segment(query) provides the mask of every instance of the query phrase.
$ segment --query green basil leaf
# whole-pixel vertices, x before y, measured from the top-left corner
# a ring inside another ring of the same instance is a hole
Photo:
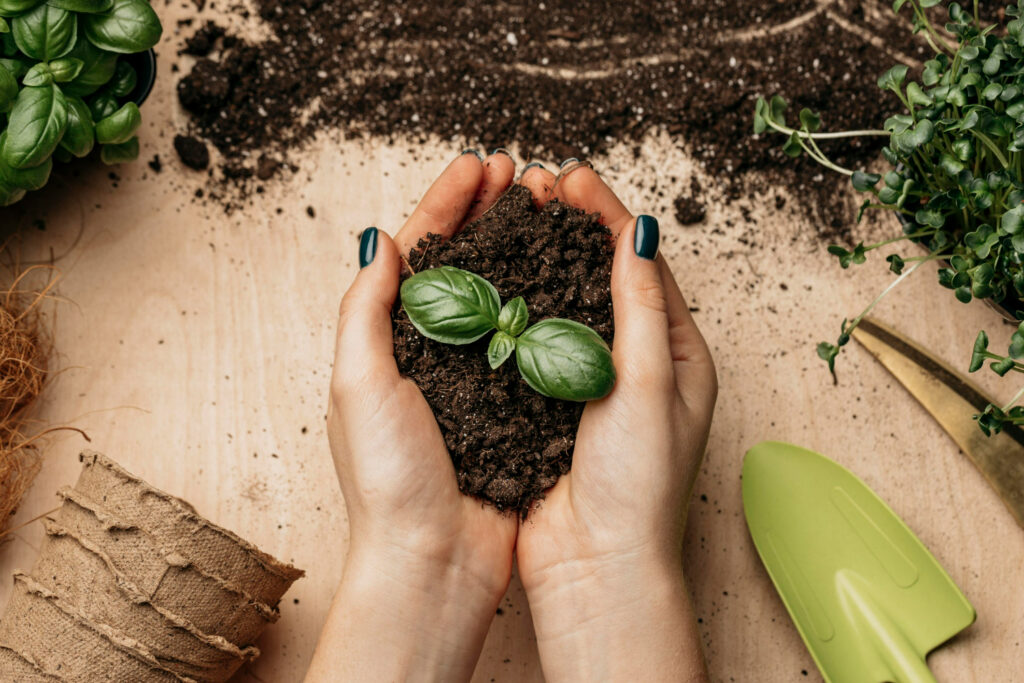
[[[505,332],[498,330],[492,337],[489,344],[487,353],[489,365],[492,369],[496,369],[504,363],[514,351],[516,346],[516,339]]]
[[[26,74],[23,79],[23,85],[28,86],[43,86],[51,84],[54,80],[47,63],[41,62],[33,66]]]
[[[120,98],[128,97],[135,90],[138,80],[136,70],[126,62],[122,61],[117,64],[116,72],[109,85],[110,90],[112,94]]]
[[[479,339],[498,325],[500,299],[497,291],[489,282],[477,275],[454,267],[443,266],[415,274],[402,283],[400,293],[402,304],[414,327],[426,337],[447,344],[467,344]]]
[[[89,95],[95,92],[114,77],[118,61],[118,54],[99,49],[83,37],[80,37],[67,57],[79,59],[83,62],[83,69],[73,81],[64,85],[62,89],[66,94],[81,97]]]
[[[17,96],[19,88],[15,75],[4,65],[0,63],[0,113],[8,111]]]
[[[67,102],[63,94],[55,84],[41,87],[24,87],[19,94],[9,117],[6,140],[0,153],[8,165],[17,169],[32,168],[45,162],[57,147],[66,129],[68,121]]]
[[[82,60],[75,58],[63,58],[49,62],[49,70],[55,82],[60,83],[65,83],[71,81],[79,75],[84,66]]]
[[[23,77],[35,62],[19,57],[13,58],[0,58],[0,65],[7,69],[16,80]]]
[[[0,15],[4,16],[11,17],[26,13],[46,1],[44,0],[0,0]]]
[[[115,0],[110,10],[102,14],[92,14],[83,16],[85,34],[92,43],[102,49],[118,53],[135,53],[147,50],[156,45],[162,33],[162,26],[155,12],[146,0]]]
[[[96,140],[102,144],[120,144],[128,141],[133,137],[141,124],[141,115],[137,105],[133,102],[128,102],[112,115],[96,122],[95,126]]]
[[[499,315],[498,322],[498,328],[515,338],[522,333],[528,322],[528,311],[523,297],[516,297],[504,305]]]
[[[0,33],[10,33],[10,27],[8,23],[4,17],[0,17]]]
[[[614,386],[616,375],[609,347],[594,330],[577,322],[552,317],[529,327],[516,341],[516,356],[519,369],[526,382],[539,393],[553,398],[576,401],[594,400],[606,396]]]
[[[79,158],[87,156],[93,149],[95,142],[95,133],[93,120],[89,107],[78,97],[68,97],[68,127],[61,141],[59,149],[63,149],[72,155]]]
[[[116,98],[108,92],[104,91],[91,98],[88,102],[92,116],[94,121],[99,121],[113,115],[119,108],[118,102]]]
[[[12,35],[19,49],[28,56],[34,59],[48,62],[66,55],[75,45],[77,33],[77,15],[62,9],[43,4],[26,14],[15,18],[12,22]]]
[[[90,14],[102,13],[108,11],[113,5],[113,0],[47,0],[47,4],[59,8],[79,13]]]
[[[8,185],[0,178],[0,207],[4,207],[12,205],[24,197],[26,193],[25,189],[18,188]]]
[[[26,169],[15,169],[8,165],[0,154],[0,180],[12,187],[29,191],[41,189],[48,181],[52,168],[52,161],[49,157],[41,164],[35,167]],[[7,131],[0,135],[0,149],[2,149],[6,139]]]
[[[130,162],[136,160],[139,155],[139,141],[136,136],[123,143],[102,145],[100,153],[100,158],[103,163],[109,165],[113,165]]]

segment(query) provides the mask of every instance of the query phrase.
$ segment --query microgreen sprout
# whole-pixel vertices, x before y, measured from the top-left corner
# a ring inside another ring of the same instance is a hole
[[[490,367],[497,370],[514,352],[520,373],[531,388],[548,397],[574,401],[586,401],[605,397],[613,388],[616,376],[609,347],[596,331],[580,323],[560,318],[547,318],[528,327],[529,312],[524,297],[515,297],[502,306],[498,292],[491,283],[476,274],[449,266],[443,266],[414,274],[402,283],[400,294],[403,307],[414,327],[426,337],[447,344],[461,345],[476,342],[493,331],[487,351]]]
[[[850,249],[836,244],[827,248],[843,269],[866,262],[869,253],[905,241],[924,251],[912,256],[891,252],[885,259],[898,277],[852,321],[844,320],[836,343],[821,342],[816,350],[835,376],[835,360],[856,326],[886,294],[927,261],[942,261],[937,278],[961,303],[986,298],[1024,320],[1024,0],[1006,8],[1005,36],[980,23],[977,0],[970,12],[955,2],[949,3],[945,30],[955,43],[936,30],[925,10],[938,5],[940,0],[894,0],[893,9],[911,8],[914,33],[922,33],[936,55],[925,63],[919,80],[909,79],[906,65],[895,65],[878,79],[878,87],[898,98],[905,112],[887,118],[880,129],[822,132],[819,116],[805,108],[792,127],[786,120],[787,103],[782,97],[758,98],[754,113],[754,132],[786,135],[783,151],[791,157],[806,154],[825,167],[849,177],[855,190],[870,196],[860,206],[858,222],[869,209],[895,212],[902,225],[902,235],[870,245],[861,243]],[[823,139],[885,135],[889,141],[881,151],[890,168],[884,174],[845,168],[828,158],[817,142]],[[991,358],[991,369],[1001,375],[1024,371],[1024,327],[1016,332],[1007,357],[988,352],[985,332],[979,335],[970,369],[975,371]],[[1002,408],[991,405],[976,418],[985,434],[999,432],[1006,423],[1024,424],[1024,407],[1017,405],[1024,389]]]

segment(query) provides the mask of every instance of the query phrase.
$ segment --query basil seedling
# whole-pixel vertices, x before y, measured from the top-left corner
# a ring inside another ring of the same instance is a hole
[[[493,285],[478,275],[448,265],[414,274],[403,283],[400,291],[402,304],[413,326],[423,335],[436,341],[456,345],[470,344],[493,332],[487,351],[489,364],[495,370],[514,353],[520,373],[531,388],[548,397],[573,401],[595,400],[606,396],[614,386],[616,375],[609,346],[594,330],[578,322],[551,317],[527,327],[529,315],[525,300],[519,296],[501,306],[499,294]]]

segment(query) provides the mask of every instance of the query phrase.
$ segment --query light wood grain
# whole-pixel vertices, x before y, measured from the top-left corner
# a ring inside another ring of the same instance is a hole
[[[266,189],[247,210],[230,215],[193,197],[206,178],[182,168],[171,150],[172,131],[183,126],[169,67],[178,38],[166,36],[158,88],[144,109],[143,156],[159,153],[166,167],[157,175],[141,163],[117,168],[116,189],[105,168],[84,166],[13,209],[0,211],[0,224],[25,226],[20,247],[25,259],[63,253],[61,294],[71,302],[57,307],[55,338],[63,373],[49,389],[40,413],[45,420],[83,427],[97,448],[154,485],[189,499],[201,513],[309,572],[285,597],[281,619],[260,642],[264,654],[239,680],[282,682],[301,681],[344,561],[348,527],[323,428],[337,304],[356,269],[356,233],[369,224],[393,231],[458,147],[438,142],[424,147],[323,137],[300,154],[301,172]],[[939,681],[1009,681],[1024,657],[1020,635],[1024,628],[1024,536],[975,470],[925,412],[864,352],[852,345],[841,360],[838,388],[814,354],[814,343],[835,337],[841,317],[853,314],[891,279],[883,262],[843,272],[827,257],[808,220],[789,208],[776,212],[771,196],[727,204],[712,200],[706,224],[683,228],[672,219],[671,199],[687,185],[693,162],[666,139],[650,139],[638,161],[625,149],[594,161],[631,208],[661,216],[666,253],[717,356],[721,385],[720,399],[686,534],[687,571],[713,681],[821,680],[754,552],[742,517],[739,474],[743,452],[763,438],[788,440],[826,453],[861,476],[907,521],[959,584],[979,611],[978,623],[930,659]],[[976,329],[987,327],[998,346],[1009,334],[983,305],[962,306],[934,283],[934,269],[925,269],[878,309],[879,317],[963,369]],[[532,681],[541,679],[528,606],[519,582],[515,580],[491,629],[475,680]],[[40,475],[14,524],[55,506],[55,489],[76,480],[81,439],[66,435],[51,440]],[[0,550],[0,604],[10,595],[12,569],[30,567],[42,538],[40,525],[30,525]],[[1012,388],[985,375],[983,384],[1005,398]],[[169,5],[163,18],[169,27],[186,10]],[[45,232],[30,227],[34,218],[45,218]],[[742,218],[741,206],[752,208],[753,223]],[[713,198],[716,179],[701,179]]]

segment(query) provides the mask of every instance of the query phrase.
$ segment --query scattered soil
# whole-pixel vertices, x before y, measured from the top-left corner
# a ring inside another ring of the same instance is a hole
[[[570,470],[575,437],[584,404],[547,398],[533,391],[523,380],[513,358],[494,371],[485,358],[489,337],[467,346],[446,345],[427,339],[414,329],[403,309],[395,308],[394,319],[395,354],[400,371],[417,383],[435,414],[455,466],[460,490],[494,504],[500,510],[516,511],[525,517],[532,502],[542,498],[544,491]],[[504,301],[523,295],[529,308],[531,324],[548,317],[565,317],[591,326],[609,343],[613,336],[610,278],[613,249],[611,233],[593,215],[554,201],[537,210],[527,189],[514,185],[487,213],[447,242],[432,234],[409,253],[408,262],[417,272],[447,264],[480,274],[494,285]]]
[[[181,160],[186,166],[195,170],[204,170],[209,167],[210,157],[208,149],[203,141],[195,137],[180,135],[176,135],[173,142],[174,147]]]
[[[680,194],[674,201],[675,216],[681,225],[692,225],[702,222],[706,216],[706,208],[699,198],[702,194],[702,188],[695,176],[691,181],[689,194]]]
[[[876,77],[899,59],[922,61],[930,56],[922,40],[910,36],[908,16],[894,17],[889,3],[878,0],[763,2],[756,0],[714,0],[697,4],[658,0],[547,2],[539,12],[524,13],[519,6],[474,0],[463,3],[380,2],[375,0],[281,2],[253,0],[254,14],[238,6],[239,17],[263,40],[247,40],[208,23],[201,26],[185,48],[189,54],[211,54],[196,61],[179,85],[180,102],[192,115],[191,132],[209,140],[220,152],[224,179],[251,178],[237,167],[253,167],[261,154],[279,160],[323,129],[337,129],[348,135],[450,139],[487,149],[518,143],[525,155],[596,157],[615,144],[635,143],[651,131],[664,131],[696,157],[706,175],[719,185],[708,189],[731,200],[772,185],[785,185],[800,196],[822,234],[840,233],[853,221],[838,189],[844,181],[806,160],[788,161],[778,149],[780,139],[752,137],[751,116],[755,96],[783,92],[794,110],[807,106],[820,112],[828,129],[874,127],[899,108],[897,101],[878,92]],[[858,168],[875,158],[883,141],[837,140],[823,147],[840,162]]]

